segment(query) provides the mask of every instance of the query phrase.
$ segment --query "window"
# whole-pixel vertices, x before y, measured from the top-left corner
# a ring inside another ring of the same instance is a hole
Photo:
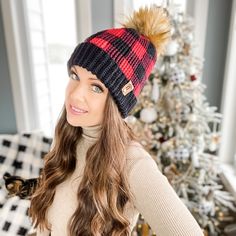
[[[36,115],[35,119],[37,119],[37,126],[45,131],[50,132],[52,127],[51,112],[49,85],[48,61],[47,54],[47,45],[45,37],[44,20],[44,16],[43,12],[42,3],[40,0],[33,1],[27,0],[23,6],[25,10],[25,17],[26,33],[28,40],[28,45],[26,45],[28,49],[29,68],[31,72],[31,75],[28,82],[32,84],[33,95],[32,98],[34,100]]]
[[[13,93],[14,104],[16,116],[17,128],[18,132],[30,132],[34,130],[42,130],[45,134],[52,135],[54,128],[56,118],[63,103],[64,88],[67,78],[66,60],[74,47],[76,40],[76,33],[74,7],[74,0],[65,0],[59,1],[51,0],[19,1],[2,1],[3,15],[7,46],[8,57]]]
[[[55,125],[64,102],[64,92],[68,77],[66,64],[77,43],[77,39],[84,38],[91,33],[91,4],[90,0],[86,1],[64,0],[59,1],[53,0],[21,0],[17,1],[1,1],[5,32],[11,82],[12,86],[14,105],[16,116],[17,132],[30,132],[34,130],[42,130],[46,134],[53,135]]]
[[[42,0],[42,6],[43,4],[42,12],[44,19],[44,29],[46,45],[45,44],[48,58],[48,83],[50,98],[51,114],[53,127],[54,127],[64,102],[64,91],[68,80],[67,67],[66,63],[76,44],[76,33],[75,10],[75,4],[74,0]],[[44,108],[47,104],[43,104]]]

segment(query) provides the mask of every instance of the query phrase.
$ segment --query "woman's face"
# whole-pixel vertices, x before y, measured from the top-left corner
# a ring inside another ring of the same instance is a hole
[[[67,120],[70,125],[75,126],[91,126],[101,124],[103,120],[106,101],[108,94],[108,90],[102,82],[95,75],[83,68],[79,66],[72,66],[70,72],[70,78],[66,89],[65,96],[65,104],[67,116]]]

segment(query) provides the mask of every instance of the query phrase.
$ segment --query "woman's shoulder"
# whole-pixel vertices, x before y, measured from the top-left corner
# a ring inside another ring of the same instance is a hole
[[[131,169],[135,166],[133,165],[135,165],[141,161],[142,162],[155,162],[149,153],[140,142],[132,140],[129,144],[127,148],[127,164],[130,170]]]
[[[128,155],[132,154],[136,154],[135,157],[136,155],[140,156],[137,154],[143,154],[150,155],[143,145],[139,142],[135,140],[131,140],[127,147],[127,149]]]

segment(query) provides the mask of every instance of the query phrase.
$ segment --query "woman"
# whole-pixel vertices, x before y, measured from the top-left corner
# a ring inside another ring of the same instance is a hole
[[[32,198],[29,213],[37,229],[37,235],[69,236],[130,235],[136,222],[140,212],[157,235],[165,236],[199,236],[203,234],[196,221],[169,184],[167,179],[159,170],[151,157],[137,141],[134,134],[124,121],[135,104],[138,96],[150,74],[158,56],[161,52],[170,35],[170,27],[166,12],[162,9],[153,6],[136,11],[123,28],[103,30],[91,36],[76,47],[68,62],[69,80],[65,95],[65,105],[55,131],[54,144],[51,151],[45,156],[45,162],[39,186]]]

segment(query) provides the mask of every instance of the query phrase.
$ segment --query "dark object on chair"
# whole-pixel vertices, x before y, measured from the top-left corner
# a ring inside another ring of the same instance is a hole
[[[37,187],[39,182],[39,178],[35,178],[25,179],[19,176],[13,176],[6,172],[3,177],[5,181],[5,185],[7,190],[8,190],[8,197],[18,196],[22,199],[30,199],[30,198],[35,191]]]

